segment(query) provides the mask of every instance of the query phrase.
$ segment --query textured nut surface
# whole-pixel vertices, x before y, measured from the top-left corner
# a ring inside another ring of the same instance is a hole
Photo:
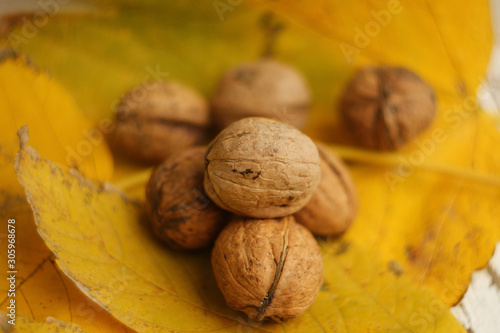
[[[146,208],[154,231],[157,236],[173,248],[193,250],[210,246],[227,220],[227,213],[211,202],[203,192],[204,158],[206,151],[206,147],[195,147],[168,159],[154,170],[147,185],[146,192]]]
[[[308,204],[303,208],[294,214],[296,221],[309,229],[313,234],[321,236],[336,235],[343,233],[351,224],[357,214],[358,204],[354,184],[347,169],[343,163],[328,147],[320,143],[316,143],[320,157],[320,166],[321,174],[318,186]]]
[[[113,139],[113,144],[130,157],[145,162],[155,163],[160,162],[174,152],[201,143],[205,137],[210,122],[208,106],[206,102],[198,93],[187,87],[174,82],[157,82],[136,87],[129,92],[121,99],[116,112],[116,123]]]
[[[297,71],[290,67],[272,60],[263,60],[258,62],[243,64],[229,70],[221,80],[212,100],[212,108],[214,116],[214,122],[219,129],[223,129],[235,121],[248,117],[269,117],[290,124],[300,129],[304,127],[306,122],[310,104],[310,93],[304,78]]]
[[[430,125],[435,115],[435,100],[433,91],[422,79],[408,69],[396,67],[387,67],[377,68],[369,67],[361,70],[347,86],[341,101],[341,111],[344,121],[352,131],[358,144],[366,148],[382,150],[395,150],[416,136]]]
[[[256,220],[238,217],[225,227],[217,239],[212,254],[212,265],[217,282],[229,306],[237,310],[244,311],[251,319],[259,321],[266,319],[271,319],[277,322],[281,322],[299,315],[306,311],[316,298],[323,281],[323,262],[317,242],[312,235],[306,228],[294,222],[292,215],[279,219]]]
[[[317,185],[320,175],[318,150],[312,140],[293,127],[273,120],[262,118],[246,118],[232,124],[219,134],[210,144],[206,157],[206,166],[204,186],[207,194],[220,207],[240,215],[261,218],[273,218],[292,214],[304,206],[310,199]]]

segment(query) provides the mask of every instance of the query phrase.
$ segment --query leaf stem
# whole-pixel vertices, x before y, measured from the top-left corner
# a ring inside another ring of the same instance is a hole
[[[341,158],[350,161],[391,166],[399,165],[444,174],[458,178],[484,183],[500,187],[500,177],[493,175],[484,173],[461,167],[454,167],[432,162],[425,162],[417,166],[412,164],[406,159],[400,159],[401,155],[389,153],[374,152],[343,146],[329,145]]]
[[[275,15],[271,12],[267,12],[262,15],[259,22],[264,34],[264,42],[263,49],[261,55],[262,58],[272,58],[275,54],[275,50],[278,36],[284,28],[284,24],[277,19]]]
[[[152,171],[152,167],[148,169],[144,170],[130,175],[119,180],[114,183],[117,187],[123,191],[127,191],[140,186],[144,186],[148,181],[150,177]]]

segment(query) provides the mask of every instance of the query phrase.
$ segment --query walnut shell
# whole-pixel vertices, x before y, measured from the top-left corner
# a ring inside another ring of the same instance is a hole
[[[319,247],[313,236],[306,228],[295,222],[292,215],[278,219],[270,219],[258,220],[238,217],[225,227],[217,239],[212,252],[212,265],[217,283],[230,307],[244,312],[253,320],[259,321],[269,319],[279,322],[298,316],[306,311],[315,300],[323,281],[323,263]]]
[[[204,186],[207,194],[218,206],[239,215],[261,218],[274,218],[292,214],[302,208],[310,199],[318,183],[320,174],[318,150],[312,140],[308,137],[289,125],[274,120],[263,118],[245,118],[234,123],[228,127],[215,138],[209,146],[206,157],[206,166]]]
[[[123,96],[116,111],[116,124],[112,139],[114,145],[131,158],[148,163],[159,163],[173,153],[203,142],[210,125],[209,111],[207,103],[197,92],[183,85],[173,82],[157,82],[136,87]]]
[[[227,213],[212,203],[204,193],[203,188],[205,147],[196,147],[174,156],[166,160],[154,170],[147,185],[146,192],[146,209],[149,215],[149,220],[156,235],[173,248],[191,250],[207,247],[211,245],[227,221]]]
[[[308,204],[303,208],[294,214],[296,221],[309,229],[313,234],[321,236],[336,235],[343,233],[350,226],[356,215],[358,207],[358,204],[354,185],[347,169],[343,163],[325,144],[316,143],[320,157],[320,166],[321,174],[318,186]]]
[[[265,117],[275,119],[292,125],[300,129],[305,126],[311,102],[309,89],[302,75],[292,68],[281,63],[271,60],[262,60],[257,62],[243,64],[229,70],[222,78],[212,99],[212,108],[215,124],[219,129],[223,129],[235,121],[248,117]]]
[[[341,100],[341,113],[346,124],[351,129],[356,141],[360,146],[371,149],[386,150],[394,150],[400,147],[415,137],[432,123],[436,111],[434,94],[432,90],[419,76],[405,68],[393,67],[384,67],[378,68],[368,67],[361,70],[348,85]]]

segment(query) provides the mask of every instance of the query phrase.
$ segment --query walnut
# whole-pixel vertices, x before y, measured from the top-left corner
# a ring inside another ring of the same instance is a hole
[[[309,89],[302,75],[292,68],[281,63],[270,60],[262,60],[257,62],[243,64],[229,70],[221,80],[212,100],[212,109],[214,116],[214,122],[219,129],[223,129],[235,121],[247,117],[263,117],[272,118],[292,125],[300,129],[305,126],[311,101]]]
[[[361,70],[348,85],[341,100],[341,111],[344,121],[351,130],[358,144],[366,148],[382,150],[393,150],[398,148],[415,137],[432,123],[436,111],[434,94],[431,88],[419,77],[408,69],[395,67],[385,67],[377,68],[369,67]]]
[[[320,289],[323,279],[323,264],[321,254],[317,243],[312,234],[306,228],[295,222],[292,215],[278,219],[266,219],[260,220],[238,217],[225,227],[217,239],[212,252],[212,265],[217,283],[230,307],[239,311],[243,311],[253,320],[259,321],[269,319],[279,322],[298,316],[306,311],[314,301]]]
[[[116,123],[114,134],[112,138],[113,144],[124,153],[133,159],[149,163],[159,163],[173,153],[203,142],[210,124],[208,105],[202,97],[190,88],[174,82],[157,82],[136,87],[123,96],[116,111]]]
[[[317,188],[308,204],[303,208],[294,214],[294,216],[297,222],[307,227],[313,234],[321,236],[336,235],[340,234],[347,230],[356,215],[358,206],[354,185],[347,169],[342,162],[325,144],[316,143],[320,157],[320,163],[321,177]]]
[[[196,147],[174,156],[164,161],[164,163],[156,167],[151,176],[146,189],[146,209],[149,215],[149,220],[156,235],[173,248],[192,250],[207,247],[212,245],[219,232],[227,221],[227,213],[212,203],[203,193],[204,159],[206,147]]]
[[[206,166],[204,186],[207,194],[219,207],[240,215],[261,218],[273,218],[292,214],[302,208],[310,199],[317,185],[320,176],[319,159],[317,148],[311,139],[293,127],[274,120],[262,118],[246,118],[232,124],[219,134],[209,146],[206,157]]]

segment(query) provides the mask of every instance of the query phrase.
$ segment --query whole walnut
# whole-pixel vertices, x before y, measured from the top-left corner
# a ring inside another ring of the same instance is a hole
[[[317,148],[311,139],[292,126],[274,120],[263,118],[245,118],[234,123],[221,132],[210,144],[206,156],[206,166],[204,188],[209,197],[220,207],[239,215],[260,218],[274,218],[292,214],[302,208],[310,199],[318,183],[320,174],[319,159]]]
[[[419,76],[407,69],[398,67],[384,67],[378,68],[368,67],[361,70],[348,85],[342,97],[341,104],[341,113],[345,122],[355,137],[356,143],[365,148],[383,150],[394,150],[400,147],[415,137],[432,123],[436,110],[434,92]]]
[[[227,213],[212,203],[203,193],[204,159],[206,147],[196,147],[171,157],[155,168],[146,187],[146,209],[150,218],[150,222],[156,235],[173,248],[191,250],[207,247],[211,245],[222,228],[227,222]]]
[[[311,102],[309,89],[302,75],[292,68],[281,63],[271,60],[262,60],[257,62],[242,64],[231,69],[223,76],[212,99],[212,108],[215,124],[219,129],[223,129],[235,121],[248,117],[263,117],[272,118],[292,125],[300,129],[305,126]]]
[[[245,312],[252,320],[259,321],[269,319],[279,322],[298,316],[306,311],[315,300],[323,281],[323,262],[318,245],[312,234],[306,228],[295,222],[292,215],[278,219],[266,219],[260,220],[238,217],[225,227],[217,239],[212,252],[212,265],[217,283],[229,306],[234,309]]]
[[[294,214],[296,221],[306,227],[314,234],[320,236],[337,235],[343,233],[350,226],[356,215],[358,207],[358,204],[354,185],[347,169],[343,163],[328,147],[318,142],[317,146],[320,158],[320,166],[321,174],[318,186],[308,204],[303,208]]]
[[[136,87],[123,96],[116,111],[115,129],[112,139],[115,146],[131,158],[148,163],[159,163],[174,152],[202,143],[210,125],[209,111],[207,103],[198,93],[187,87],[175,82],[157,82]]]

